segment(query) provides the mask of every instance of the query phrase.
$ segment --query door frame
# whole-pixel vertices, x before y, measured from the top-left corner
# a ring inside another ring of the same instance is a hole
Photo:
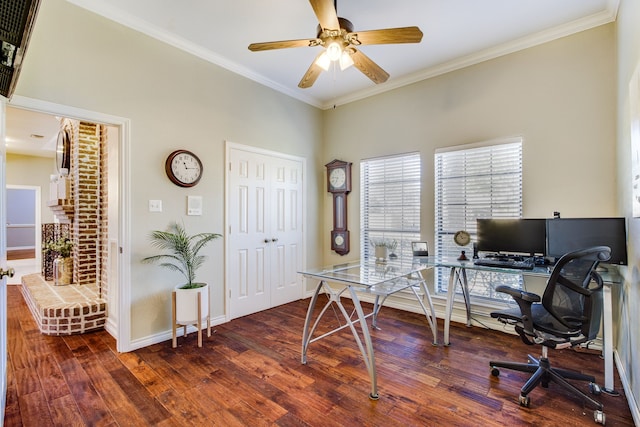
[[[36,99],[15,95],[6,105],[13,107],[95,123],[113,126],[118,129],[118,193],[118,241],[118,276],[116,281],[117,293],[117,319],[108,318],[105,328],[116,340],[116,348],[118,352],[126,352],[134,349],[131,343],[131,290],[130,286],[131,280],[130,244],[131,240],[130,219],[131,196],[130,183],[130,132],[131,126],[130,119]],[[5,114],[3,109],[1,119],[3,123]]]
[[[6,406],[7,380],[7,365],[8,361],[7,344],[7,277],[0,277],[0,416],[0,425],[2,425]],[[4,97],[0,97],[0,221],[6,222],[6,201],[5,178],[6,165],[5,144],[5,121],[6,101]],[[7,270],[6,259],[6,226],[0,227],[0,268]]]
[[[224,229],[227,236],[229,233],[230,224],[229,219],[230,215],[229,208],[230,156],[232,150],[242,150],[257,154],[297,161],[301,162],[302,168],[302,222],[301,226],[302,230],[302,270],[306,270],[307,259],[306,242],[307,238],[306,234],[307,202],[306,177],[307,163],[307,159],[303,157],[246,145],[225,140],[225,167],[224,202],[225,218]],[[230,287],[228,263],[229,257],[229,239],[225,238],[225,246],[224,250],[225,254],[224,291],[224,313],[226,322],[231,321],[231,315],[229,307],[230,302],[229,297]],[[305,280],[302,280],[301,293],[300,298],[304,298],[306,294]]]

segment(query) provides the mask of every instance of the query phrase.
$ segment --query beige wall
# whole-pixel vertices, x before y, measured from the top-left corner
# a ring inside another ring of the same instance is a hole
[[[557,210],[565,217],[588,216],[612,216],[617,214],[615,132],[615,26],[606,25],[517,53],[509,55],[324,112],[326,161],[336,158],[354,162],[354,189],[349,200],[349,226],[352,231],[352,257],[357,259],[359,236],[359,161],[371,157],[419,150],[422,157],[422,231],[424,239],[433,243],[434,217],[434,193],[433,156],[436,149],[517,135],[524,137],[523,160],[523,200],[525,217],[549,217]],[[331,197],[325,194],[324,230],[331,229]],[[329,252],[329,240],[324,238],[325,253]]]
[[[50,223],[54,222],[54,215],[47,205],[49,198],[49,189],[50,175],[56,173],[55,166],[55,162],[53,158],[30,156],[8,153],[6,156],[6,185],[13,185],[38,186],[41,190],[41,198],[40,203],[41,209],[41,223]]]
[[[618,194],[620,207],[627,218],[629,262],[626,281],[616,294],[618,303],[614,309],[615,345],[621,364],[621,374],[630,384],[626,394],[631,394],[630,398],[633,402],[632,412],[637,415],[640,398],[640,329],[640,313],[638,309],[640,298],[640,220],[632,217],[631,156],[629,97],[629,82],[634,71],[640,64],[640,3],[635,0],[621,0],[618,17],[617,31],[618,72],[617,77],[617,120]]]
[[[133,340],[152,336],[170,329],[170,291],[179,278],[155,266],[140,263],[140,259],[150,254],[148,235],[153,229],[164,229],[171,220],[183,221],[190,232],[224,232],[224,140],[306,157],[311,171],[306,178],[309,216],[306,224],[307,242],[318,240],[319,228],[313,212],[317,211],[319,177],[313,172],[322,164],[319,155],[321,132],[321,113],[314,108],[77,7],[63,0],[48,0],[42,3],[16,91],[17,95],[131,119],[130,161],[132,178],[128,184],[131,197],[129,224],[131,231],[131,283],[122,284],[131,288],[132,302],[131,312]],[[170,183],[164,172],[164,161],[169,153],[178,148],[190,149],[199,155],[204,164],[204,176],[198,185],[192,189],[180,188]],[[198,273],[198,278],[212,284],[212,317],[223,315],[224,242],[216,241],[203,251],[211,260]],[[186,195],[203,195],[203,216],[186,216]],[[163,200],[163,213],[148,213],[148,199]],[[316,259],[320,256],[314,244],[308,247],[309,256]]]

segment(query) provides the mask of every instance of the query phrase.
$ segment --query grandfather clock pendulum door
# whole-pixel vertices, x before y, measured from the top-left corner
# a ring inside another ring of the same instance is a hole
[[[347,224],[347,196],[351,189],[351,167],[352,163],[338,160],[335,160],[325,165],[327,169],[327,182],[328,190],[333,196],[333,229],[331,232],[331,249],[341,255],[346,255],[350,250],[349,245],[350,239]]]

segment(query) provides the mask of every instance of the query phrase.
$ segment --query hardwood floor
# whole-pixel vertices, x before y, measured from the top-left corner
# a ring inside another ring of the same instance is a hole
[[[35,249],[24,249],[20,250],[7,250],[7,261],[16,260],[30,258],[35,258]]]
[[[560,390],[555,384],[531,392],[531,408],[521,408],[516,400],[527,375],[503,370],[498,379],[489,374],[488,360],[526,360],[527,351],[537,354],[539,348],[525,346],[517,336],[452,323],[452,346],[433,346],[425,319],[419,315],[384,307],[378,321],[380,329],[372,332],[378,371],[379,401],[368,400],[369,380],[366,368],[348,329],[310,345],[307,365],[300,364],[301,332],[308,300],[299,301],[219,325],[209,339],[205,335],[203,348],[197,348],[195,332],[185,338],[179,337],[178,348],[171,349],[171,340],[129,353],[116,353],[114,339],[103,331],[83,335],[52,337],[40,334],[22,297],[18,286],[8,286],[8,389],[4,426],[247,426],[555,426],[597,425],[592,420],[593,410]],[[558,366],[590,372],[603,383],[603,362],[599,355],[584,351],[550,351],[551,362]],[[633,426],[633,421],[617,372],[614,386],[622,394],[618,397],[602,395],[608,426]]]

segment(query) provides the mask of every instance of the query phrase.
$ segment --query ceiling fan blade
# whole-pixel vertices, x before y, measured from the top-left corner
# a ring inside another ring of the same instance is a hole
[[[316,46],[320,43],[318,39],[299,39],[297,40],[292,40],[278,41],[257,43],[253,43],[248,46],[248,49],[252,51],[261,51],[288,48],[290,48]]]
[[[357,45],[358,43],[363,45],[382,44],[411,43],[418,43],[422,40],[423,34],[421,30],[415,26],[410,27],[405,27],[353,32],[349,34],[349,37],[354,36],[355,40],[352,37],[352,43]]]
[[[308,88],[312,86],[315,82],[323,70],[316,62],[318,58],[323,52],[316,56],[316,57],[307,71],[300,81],[297,87],[304,88]]]
[[[337,15],[336,9],[334,6],[333,0],[309,0],[322,29],[340,30],[340,26]]]
[[[378,84],[383,83],[389,78],[389,74],[385,71],[368,57],[363,53],[356,49],[352,48],[353,52],[351,55],[351,57],[354,62],[354,66],[358,69],[375,83]]]

